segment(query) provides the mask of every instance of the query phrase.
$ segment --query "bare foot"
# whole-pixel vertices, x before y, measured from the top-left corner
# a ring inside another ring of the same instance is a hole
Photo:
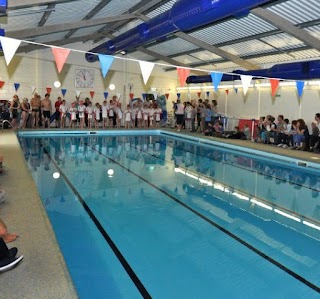
[[[15,241],[17,239],[18,235],[14,234],[10,234],[8,233],[4,235],[1,235],[1,236],[6,243],[9,243]]]

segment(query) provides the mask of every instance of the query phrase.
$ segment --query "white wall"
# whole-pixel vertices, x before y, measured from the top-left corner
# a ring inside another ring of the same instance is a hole
[[[7,68],[3,57],[0,58],[0,80],[5,81],[5,85],[0,91],[0,99],[11,99],[15,92],[13,83],[20,83],[21,87],[17,92],[20,98],[26,97],[31,98],[31,86],[35,86],[42,97],[46,92],[46,87],[52,87],[51,99],[55,100],[57,96],[61,95],[61,88],[67,88],[67,93],[65,99],[70,103],[76,96],[76,89],[81,91],[81,98],[90,97],[90,90],[95,91],[94,102],[103,102],[103,91],[109,91],[109,100],[113,94],[121,93],[123,102],[129,101],[129,84],[133,84],[132,93],[137,97],[141,97],[142,93],[149,92],[153,87],[160,94],[170,93],[167,109],[172,110],[171,100],[176,100],[176,89],[179,85],[176,71],[166,72],[159,66],[155,66],[147,85],[144,85],[138,63],[119,59],[115,60],[106,78],[102,78],[99,62],[89,63],[84,59],[84,53],[71,52],[61,74],[57,72],[51,49],[45,49],[15,56]],[[233,89],[229,87],[229,95],[222,89],[216,94],[210,88],[210,101],[217,98],[219,112],[238,118],[256,118],[270,114],[275,116],[282,114],[291,120],[301,117],[305,119],[309,125],[313,119],[314,114],[320,112],[320,85],[316,86],[306,85],[301,101],[301,108],[298,98],[296,86],[280,87],[277,93],[280,97],[272,98],[270,87],[262,87],[250,88],[245,97],[240,87],[237,95]],[[75,88],[74,79],[77,68],[89,68],[95,70],[95,83],[94,88]],[[183,101],[190,100],[187,91],[179,91]],[[198,90],[191,90],[191,99],[198,99],[197,92],[201,90],[201,86]],[[53,83],[56,79],[62,83],[62,87],[58,89],[53,88]],[[116,85],[115,91],[111,91],[107,88],[112,83]],[[75,49],[81,47],[76,44],[69,47]],[[201,99],[205,98],[205,90],[202,90]]]

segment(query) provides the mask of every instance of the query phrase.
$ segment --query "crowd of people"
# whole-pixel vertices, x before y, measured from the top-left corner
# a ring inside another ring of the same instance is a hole
[[[69,105],[59,96],[53,106],[48,93],[42,100],[40,95],[35,93],[29,104],[27,97],[20,102],[19,97],[14,95],[10,105],[11,121],[13,128],[19,127],[23,129],[28,127],[33,128],[49,128],[53,121],[56,128],[101,128],[106,129],[110,127],[141,128],[159,128],[162,120],[162,111],[155,101],[143,101],[139,99],[133,104],[128,104],[124,110],[118,98],[114,95],[110,101],[104,100],[102,104],[98,102],[93,104],[88,97],[84,100],[77,99]],[[198,131],[207,136],[235,139],[249,140],[253,139],[257,142],[262,142],[266,144],[272,144],[285,148],[314,151],[320,151],[320,139],[319,135],[320,123],[320,114],[316,114],[310,135],[308,127],[303,119],[290,121],[282,115],[278,115],[277,120],[272,116],[261,117],[254,130],[245,124],[242,128],[236,125],[232,131],[225,131],[225,125],[221,120],[221,116],[218,112],[216,99],[210,103],[208,99],[203,100],[182,102],[178,99],[173,105],[173,118],[171,122],[171,127],[176,128],[179,133],[182,129],[192,132]],[[254,136],[250,135],[254,131]]]
[[[256,125],[257,133],[256,142],[261,142],[267,144],[273,144],[279,147],[301,150],[313,152],[320,152],[320,113],[315,113],[315,121],[311,123],[311,135],[304,119],[299,119],[290,121],[282,115],[278,115],[277,122],[273,116],[269,115],[265,117],[261,117],[258,124]]]
[[[11,124],[14,129],[18,128],[22,129],[29,128],[50,128],[53,121],[56,128],[77,128],[81,129],[85,128],[92,129],[115,127],[119,128],[123,126],[126,128],[136,127],[140,128],[153,127],[160,127],[160,123],[162,115],[162,110],[155,101],[143,101],[139,98],[134,104],[123,107],[117,97],[113,96],[111,101],[104,100],[101,105],[99,102],[94,103],[88,98],[81,100],[77,98],[69,106],[65,100],[60,97],[55,101],[54,106],[50,99],[50,94],[47,93],[43,99],[37,94],[29,101],[26,97],[20,102],[19,97],[14,95],[9,108]]]

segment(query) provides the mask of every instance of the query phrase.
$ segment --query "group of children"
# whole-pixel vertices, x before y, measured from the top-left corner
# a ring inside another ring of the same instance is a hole
[[[102,121],[102,128],[115,127],[119,128],[124,124],[124,128],[139,127],[137,128],[160,127],[160,124],[162,111],[156,103],[148,102],[143,103],[143,102],[139,100],[133,105],[128,104],[124,110],[122,109],[120,104],[116,100],[104,101],[102,105],[97,102],[94,106],[89,100],[88,102],[80,101],[79,103],[73,102],[69,108],[64,99],[59,107],[59,111],[61,116],[61,128],[66,128],[66,120],[69,112],[70,116],[69,128],[73,128],[77,127],[79,122],[79,128],[83,129],[85,126],[90,129],[94,127],[99,128]]]

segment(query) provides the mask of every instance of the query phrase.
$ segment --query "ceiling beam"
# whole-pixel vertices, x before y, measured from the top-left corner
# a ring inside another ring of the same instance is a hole
[[[61,4],[63,3],[76,1],[78,0],[11,0],[9,1],[8,2],[8,11],[9,11],[26,8],[31,7],[39,6],[43,6],[53,4]]]
[[[93,8],[82,20],[86,20],[91,19],[100,11],[108,4],[113,0],[102,0],[104,1],[100,1],[100,3]],[[67,39],[71,37],[78,29],[72,29],[65,35],[65,39]]]
[[[217,47],[203,41],[197,38],[191,36],[183,32],[178,32],[174,34],[175,36],[195,45],[196,45],[203,49],[220,56],[221,57],[230,61],[231,61],[248,70],[255,70],[260,68],[259,66],[252,63],[248,62],[241,58],[235,55],[225,51]],[[146,16],[142,15],[138,15],[143,21],[147,21],[151,19]]]
[[[282,17],[275,13],[269,10],[258,7],[259,8],[252,9],[251,12],[252,13],[260,18],[277,27],[283,31],[297,38],[302,41],[307,45],[315,49],[320,50],[320,40],[315,37],[305,30],[297,27],[291,22]]]
[[[225,51],[215,46],[209,44],[182,32],[178,32],[174,35],[182,39],[200,47],[201,48],[219,56],[227,60],[231,61],[240,66],[248,70],[255,70],[261,68],[257,65],[247,61],[240,57]]]
[[[136,50],[146,54],[150,56],[152,56],[158,60],[161,60],[168,63],[168,64],[177,66],[188,67],[187,65],[179,62],[173,59],[153,51],[145,48],[143,47],[138,47]]]
[[[24,30],[8,31],[6,34],[6,36],[14,38],[23,39],[29,37],[33,37],[50,34],[63,31],[85,27],[89,27],[93,26],[100,25],[121,20],[133,19],[137,17],[133,14],[125,14],[118,16],[101,18],[89,20],[75,21],[77,22],[58,24],[36,28],[22,29]]]
[[[66,39],[53,40],[51,41],[43,42],[41,43],[55,46],[61,46],[74,43],[81,42],[86,38],[95,38],[99,36],[101,36],[101,34],[91,34],[89,35],[88,35]],[[30,52],[35,50],[44,49],[44,46],[38,45],[30,44],[26,46],[20,46],[17,51],[17,53],[21,53]],[[109,35],[108,35],[104,36],[108,38],[113,37]]]
[[[277,50],[272,52],[255,54],[251,54],[242,56],[243,58],[247,60],[259,58],[267,56],[277,56],[285,54],[291,56],[295,62],[297,59],[292,54],[296,52],[299,52],[308,50],[313,49],[309,46],[303,46],[293,49],[289,50],[288,52],[284,53],[281,51]],[[214,59],[216,60],[212,60],[201,63],[195,63],[187,65],[191,68],[199,68],[199,67],[211,64],[214,65],[222,63],[228,62],[227,60],[223,59]],[[175,69],[173,68],[168,68],[164,70],[167,71],[171,71]],[[275,63],[271,62],[271,64],[275,64],[276,62]]]
[[[49,10],[45,12],[42,17],[38,24],[38,27],[43,27],[46,22],[48,19],[50,15],[54,10],[55,6],[55,4],[49,4],[47,8]]]
[[[171,0],[143,0],[136,5],[129,9],[128,12],[129,13],[141,14],[146,12],[156,7],[160,4],[162,5],[170,1]],[[105,31],[114,31],[123,26],[128,22],[126,21],[122,21],[115,23],[110,26],[105,26],[98,30],[99,33],[103,33]],[[94,44],[95,43],[99,42],[102,38],[98,39],[100,38],[94,40]]]
[[[273,30],[262,33],[257,34],[232,40],[225,42],[217,44],[215,46],[220,48],[226,46],[230,46],[230,45],[248,41],[264,38],[274,35],[280,34],[284,32],[283,31],[279,29],[275,29],[277,30]],[[296,25],[300,28],[306,28],[319,25],[320,23],[320,19],[302,23]],[[194,49],[192,50],[186,51],[171,55],[169,57],[173,58],[182,55],[189,55],[201,51],[201,49]]]

